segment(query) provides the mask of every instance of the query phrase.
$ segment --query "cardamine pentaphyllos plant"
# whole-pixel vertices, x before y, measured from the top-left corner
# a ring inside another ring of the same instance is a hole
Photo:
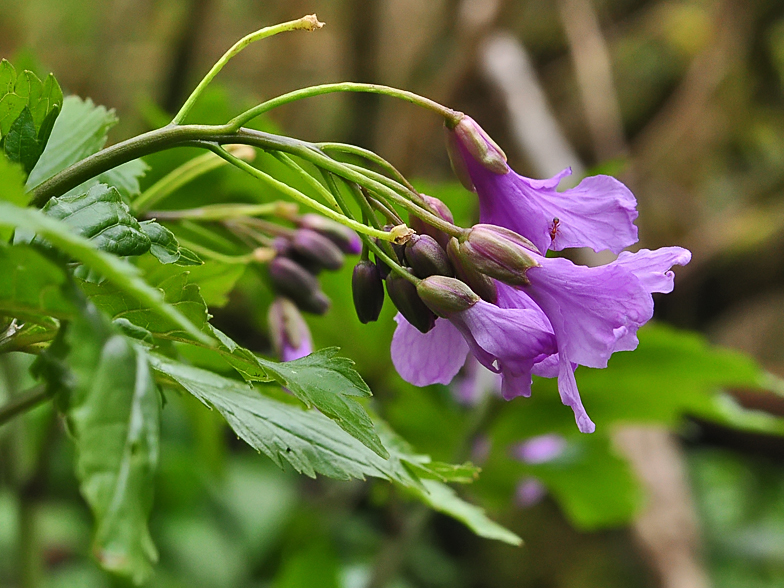
[[[2,228],[0,306],[4,324],[0,351],[37,355],[31,370],[38,383],[0,409],[0,424],[51,397],[64,415],[77,449],[76,468],[82,492],[96,519],[93,553],[104,568],[143,582],[158,556],[147,526],[158,452],[162,390],[178,390],[219,411],[240,437],[281,466],[285,461],[300,473],[346,479],[373,476],[389,480],[431,507],[458,518],[482,536],[518,544],[520,539],[456,496],[446,484],[472,482],[479,470],[469,463],[448,466],[416,453],[360,401],[372,394],[349,360],[337,356],[335,348],[315,351],[303,313],[326,314],[331,302],[319,285],[319,272],[340,270],[346,255],[360,255],[351,282],[357,315],[362,324],[377,320],[387,294],[399,312],[390,355],[401,377],[418,386],[451,382],[469,356],[500,376],[503,398],[531,395],[532,374],[557,379],[562,402],[573,409],[580,432],[595,430],[578,394],[574,371],[578,365],[602,368],[614,352],[635,349],[637,330],[653,316],[652,293],[673,290],[672,266],[688,264],[690,252],[678,247],[625,252],[637,239],[635,198],[623,184],[607,176],[588,177],[570,191],[555,191],[562,174],[550,180],[530,180],[510,170],[503,152],[470,117],[410,92],[385,86],[346,82],[303,88],[263,102],[222,125],[185,124],[197,100],[222,67],[248,44],[281,32],[321,28],[315,15],[259,30],[236,43],[210,70],[168,125],[103,149],[104,135],[84,137],[76,130],[97,107],[63,95],[53,75],[42,82],[29,72],[17,73],[6,60],[0,67],[0,224]],[[370,92],[403,99],[444,119],[449,154],[457,177],[479,197],[480,225],[459,227],[444,202],[417,191],[388,161],[360,147],[337,143],[315,143],[246,128],[253,119],[283,104],[332,92]],[[217,263],[256,268],[273,294],[268,321],[277,362],[248,350],[214,327],[192,268]],[[280,201],[217,203],[173,210],[156,208],[179,188],[224,163],[236,167],[283,197]],[[180,146],[206,150],[141,192],[137,181],[146,168],[139,158]],[[572,246],[620,253],[616,261],[600,267],[584,267],[546,253]],[[254,162],[257,149],[275,157],[285,176]],[[289,394],[276,396],[264,382],[275,382]],[[463,433],[469,442],[477,431],[470,428]]]

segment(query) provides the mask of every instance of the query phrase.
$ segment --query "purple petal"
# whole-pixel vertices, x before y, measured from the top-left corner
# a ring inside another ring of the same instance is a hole
[[[669,269],[674,265],[685,266],[691,259],[691,252],[681,247],[666,247],[654,250],[643,249],[635,253],[622,252],[614,263],[618,266],[622,267],[634,274],[642,283],[648,292],[667,293],[672,292],[674,285],[674,273]]]
[[[545,312],[550,321],[558,341],[558,351],[577,364],[600,368],[605,367],[611,354],[618,349],[619,340],[623,349],[629,349],[636,345],[636,330],[650,319],[653,313],[653,299],[638,278],[623,267],[612,264],[598,267],[578,266],[563,258],[547,258],[536,256],[542,266],[529,269],[527,275],[532,284],[526,290]]]
[[[393,337],[391,348],[392,361],[397,371],[404,380],[417,386],[424,386],[437,383],[449,384],[463,365],[469,350],[459,331],[447,319],[437,319],[434,328],[424,334],[414,327],[399,314],[394,317],[398,325]]]
[[[596,426],[588,416],[587,412],[583,406],[574,375],[574,369],[571,363],[561,354],[562,359],[560,363],[560,367],[558,379],[558,387],[561,398],[563,404],[572,408],[578,429],[581,433],[594,433]]]
[[[559,250],[569,247],[590,247],[596,251],[609,250],[617,253],[636,242],[638,233],[633,221],[637,218],[636,200],[626,186],[610,176],[594,176],[586,178],[576,187],[560,193],[554,188],[568,170],[549,180],[532,180],[512,172],[504,175],[495,174],[479,166],[469,166],[480,203],[480,222],[498,225],[512,230],[529,239],[543,252],[549,249]]]
[[[281,359],[283,362],[292,361],[306,356],[313,352],[312,343],[309,334],[302,337],[299,346],[296,347],[292,345],[287,341],[284,342],[281,349]]]

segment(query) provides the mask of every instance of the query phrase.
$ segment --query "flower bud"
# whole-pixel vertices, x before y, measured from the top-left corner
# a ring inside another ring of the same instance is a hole
[[[343,254],[338,246],[332,241],[323,235],[310,229],[300,229],[295,232],[294,237],[291,242],[291,249],[304,258],[328,270],[337,270],[342,267],[344,260]]]
[[[299,218],[297,222],[300,228],[310,229],[319,233],[334,243],[343,253],[350,254],[357,254],[361,252],[362,244],[358,235],[351,229],[339,223],[318,214],[312,213],[308,213]]]
[[[476,270],[476,268],[459,255],[459,241],[455,238],[451,238],[447,247],[447,255],[452,264],[457,278],[468,285],[477,294],[484,300],[493,304],[497,303],[497,289],[494,281],[488,276]]]
[[[435,316],[433,313],[418,296],[416,286],[406,279],[393,272],[386,279],[387,293],[395,306],[407,321],[424,334],[433,328],[435,324]]]
[[[269,276],[273,286],[274,290],[288,297],[303,311],[320,315],[326,313],[330,306],[330,301],[321,290],[317,278],[299,264],[290,258],[278,256],[268,264]]]
[[[354,304],[357,315],[361,323],[375,322],[378,318],[383,305],[385,295],[382,280],[378,267],[368,260],[361,260],[354,268],[352,276],[352,291]]]
[[[411,228],[421,235],[430,235],[445,249],[450,238],[450,236],[419,218],[413,215],[409,215],[409,223]],[[439,199],[423,194],[421,196],[430,207],[435,214],[449,223],[454,223],[454,219],[452,214],[448,207]]]
[[[497,174],[505,174],[509,172],[506,155],[475,121],[465,115],[453,129],[447,128],[447,149],[454,172],[463,185],[471,191],[475,190],[466,162],[464,158],[469,157],[487,169]]]
[[[467,235],[459,242],[458,255],[480,272],[494,278],[511,285],[523,285],[529,283],[525,273],[528,269],[539,265],[530,252],[537,250],[530,242],[512,231],[494,225],[478,224],[468,231]]]
[[[454,313],[464,311],[476,304],[481,299],[465,283],[454,278],[440,275],[433,275],[421,281],[417,286],[417,292],[421,300],[438,316],[447,318]]]
[[[271,338],[275,349],[282,361],[289,361],[303,357],[312,352],[312,343],[309,330],[302,316],[293,302],[286,298],[278,297],[269,308],[268,317]]]
[[[438,275],[453,276],[454,273],[446,253],[433,237],[429,235],[414,235],[405,246],[405,256],[408,263],[413,269],[416,276],[423,278],[433,275]]]

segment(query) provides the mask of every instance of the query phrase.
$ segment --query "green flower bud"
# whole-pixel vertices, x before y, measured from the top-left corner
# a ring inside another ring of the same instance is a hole
[[[459,241],[455,238],[451,238],[447,246],[447,255],[455,271],[456,277],[466,284],[485,301],[495,304],[497,301],[497,289],[494,281],[488,276],[476,270],[476,268],[459,255]]]
[[[446,128],[447,138],[447,150],[454,172],[463,185],[471,191],[475,191],[466,162],[464,157],[470,157],[488,170],[501,175],[509,172],[506,155],[501,149],[481,128],[475,121],[465,115],[453,129]]]
[[[480,272],[491,277],[512,285],[525,285],[529,283],[525,273],[528,269],[540,265],[530,253],[537,249],[526,239],[510,230],[493,225],[478,224],[471,228],[458,244],[458,255]]]
[[[416,286],[406,279],[393,272],[386,279],[387,293],[395,306],[409,323],[416,327],[420,332],[425,333],[432,329],[435,324],[435,316],[433,313],[418,296]]]
[[[454,273],[446,253],[434,238],[429,235],[414,235],[405,246],[405,256],[408,263],[413,269],[416,276],[423,278],[433,275],[440,275],[453,276]]]
[[[383,305],[385,295],[381,276],[378,267],[368,260],[362,260],[355,266],[352,276],[352,290],[354,306],[361,323],[375,322],[378,318]]]
[[[454,278],[438,275],[433,275],[421,281],[417,286],[417,292],[421,300],[438,316],[447,318],[454,313],[464,311],[476,304],[481,299],[465,283]]]

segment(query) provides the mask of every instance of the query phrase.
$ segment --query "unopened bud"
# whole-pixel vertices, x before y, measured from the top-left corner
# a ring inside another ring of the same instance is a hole
[[[405,246],[405,256],[408,263],[412,268],[416,276],[423,278],[434,275],[454,276],[454,273],[446,253],[435,239],[429,235],[414,235]]]
[[[317,232],[326,237],[336,245],[343,253],[350,254],[356,254],[360,253],[362,246],[361,240],[357,234],[351,229],[337,222],[315,213],[308,213],[296,220],[299,227],[310,229]]]
[[[300,229],[295,232],[294,237],[291,242],[291,248],[298,254],[308,260],[328,270],[337,270],[342,267],[344,260],[343,254],[337,245],[332,241],[323,235],[315,231],[308,229]]]
[[[531,243],[516,233],[507,229],[493,225],[480,224],[474,226],[461,241],[458,248],[458,255],[480,272],[494,278],[511,285],[524,285],[529,283],[525,273],[528,269],[539,265],[530,252],[537,250]]]
[[[495,304],[498,296],[496,285],[492,278],[476,270],[476,268],[459,255],[459,241],[455,238],[451,238],[447,248],[447,254],[454,268],[456,277],[466,284],[485,301]]]
[[[268,264],[269,274],[274,290],[288,297],[303,311],[320,315],[326,313],[330,306],[330,301],[321,290],[317,278],[295,261],[286,257],[278,256]]]
[[[463,185],[469,190],[474,191],[474,187],[465,158],[470,157],[491,172],[498,174],[505,174],[509,172],[506,155],[475,121],[465,115],[453,129],[446,128],[447,138],[447,149],[454,172]]]
[[[416,286],[406,279],[392,272],[386,279],[387,293],[395,306],[407,321],[423,333],[430,331],[435,325],[435,315],[424,303],[418,296]]]
[[[420,298],[436,315],[446,318],[455,313],[464,311],[476,304],[481,299],[464,282],[447,276],[433,275],[421,281],[417,286],[417,292]]]
[[[409,221],[411,228],[421,235],[427,234],[434,238],[442,247],[446,248],[450,236],[419,218],[410,214]],[[447,222],[454,224],[453,215],[449,209],[442,201],[436,198],[423,194],[421,196],[435,214]]]
[[[364,324],[376,321],[382,308],[385,296],[382,280],[378,267],[368,260],[361,260],[354,268],[352,276],[352,292],[355,309],[360,322]]]
[[[312,352],[312,344],[309,330],[302,316],[294,303],[286,298],[278,297],[269,308],[268,320],[272,341],[275,349],[282,361],[289,361],[303,357]]]

